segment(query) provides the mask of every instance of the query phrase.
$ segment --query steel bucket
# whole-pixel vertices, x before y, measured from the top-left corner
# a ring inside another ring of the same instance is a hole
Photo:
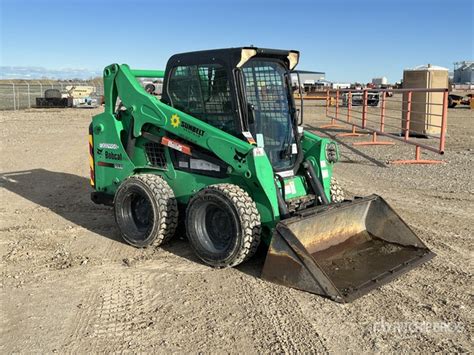
[[[386,283],[435,256],[398,215],[380,196],[372,195],[341,203],[310,208],[288,219],[282,221],[276,226],[262,272],[262,278],[272,282],[328,297],[335,301],[343,303],[352,301],[373,289]]]

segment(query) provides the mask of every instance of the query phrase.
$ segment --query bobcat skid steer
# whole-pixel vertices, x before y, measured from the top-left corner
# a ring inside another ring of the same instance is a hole
[[[339,156],[337,143],[304,130],[302,102],[296,105],[291,87],[291,74],[300,59],[297,51],[245,47],[194,52],[174,55],[169,60],[165,71],[130,69],[128,65],[112,64],[104,69],[105,111],[93,117],[90,127],[90,159],[92,195],[93,202],[113,205],[117,225],[124,240],[136,247],[157,246],[166,242],[172,237],[179,221],[184,224],[191,247],[203,262],[214,267],[232,267],[248,260],[260,244],[268,250],[262,273],[264,279],[324,296],[338,302],[349,302],[435,256],[381,197],[374,195],[349,201],[342,201],[340,190],[332,178],[333,167]],[[148,93],[139,83],[144,78],[153,79],[164,78],[161,98]]]

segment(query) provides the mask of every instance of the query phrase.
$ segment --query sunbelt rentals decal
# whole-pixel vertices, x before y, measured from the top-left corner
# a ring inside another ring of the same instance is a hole
[[[205,131],[195,126],[181,120],[179,116],[177,114],[173,114],[170,119],[170,121],[171,125],[175,128],[181,127],[187,131],[192,133],[200,137],[204,135]]]

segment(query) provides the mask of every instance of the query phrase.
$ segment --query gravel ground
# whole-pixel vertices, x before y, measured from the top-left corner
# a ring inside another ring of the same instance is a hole
[[[472,352],[472,232],[474,225],[473,149],[474,119],[472,110],[458,108],[449,110],[447,149],[441,165],[386,165],[387,160],[413,158],[415,148],[399,143],[393,146],[352,146],[351,142],[369,138],[335,138],[341,142],[342,157],[335,173],[349,195],[381,194],[437,255],[435,259],[350,304],[342,305],[314,295],[268,283],[258,278],[263,259],[262,254],[238,268],[217,270],[202,265],[192,254],[186,241],[176,238],[165,248],[138,250],[120,241],[110,208],[94,205],[89,199],[87,128],[91,116],[101,110],[57,109],[1,112],[1,134],[0,279],[0,296],[2,311],[0,319],[0,352],[107,352],[111,351],[158,352],[307,352],[418,351]],[[323,118],[324,108],[312,104],[305,109],[306,128],[333,137],[339,130],[316,128],[328,121]],[[423,158],[440,159],[434,153],[428,153]]]

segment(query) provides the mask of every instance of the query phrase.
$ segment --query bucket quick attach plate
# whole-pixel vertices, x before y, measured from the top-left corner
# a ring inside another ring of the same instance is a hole
[[[328,297],[335,301],[343,303],[352,301],[373,289],[387,283],[396,277],[429,260],[435,256],[398,215],[380,196],[373,195],[342,203],[316,207],[305,210],[293,217],[280,222],[275,229],[262,272],[262,279]]]

